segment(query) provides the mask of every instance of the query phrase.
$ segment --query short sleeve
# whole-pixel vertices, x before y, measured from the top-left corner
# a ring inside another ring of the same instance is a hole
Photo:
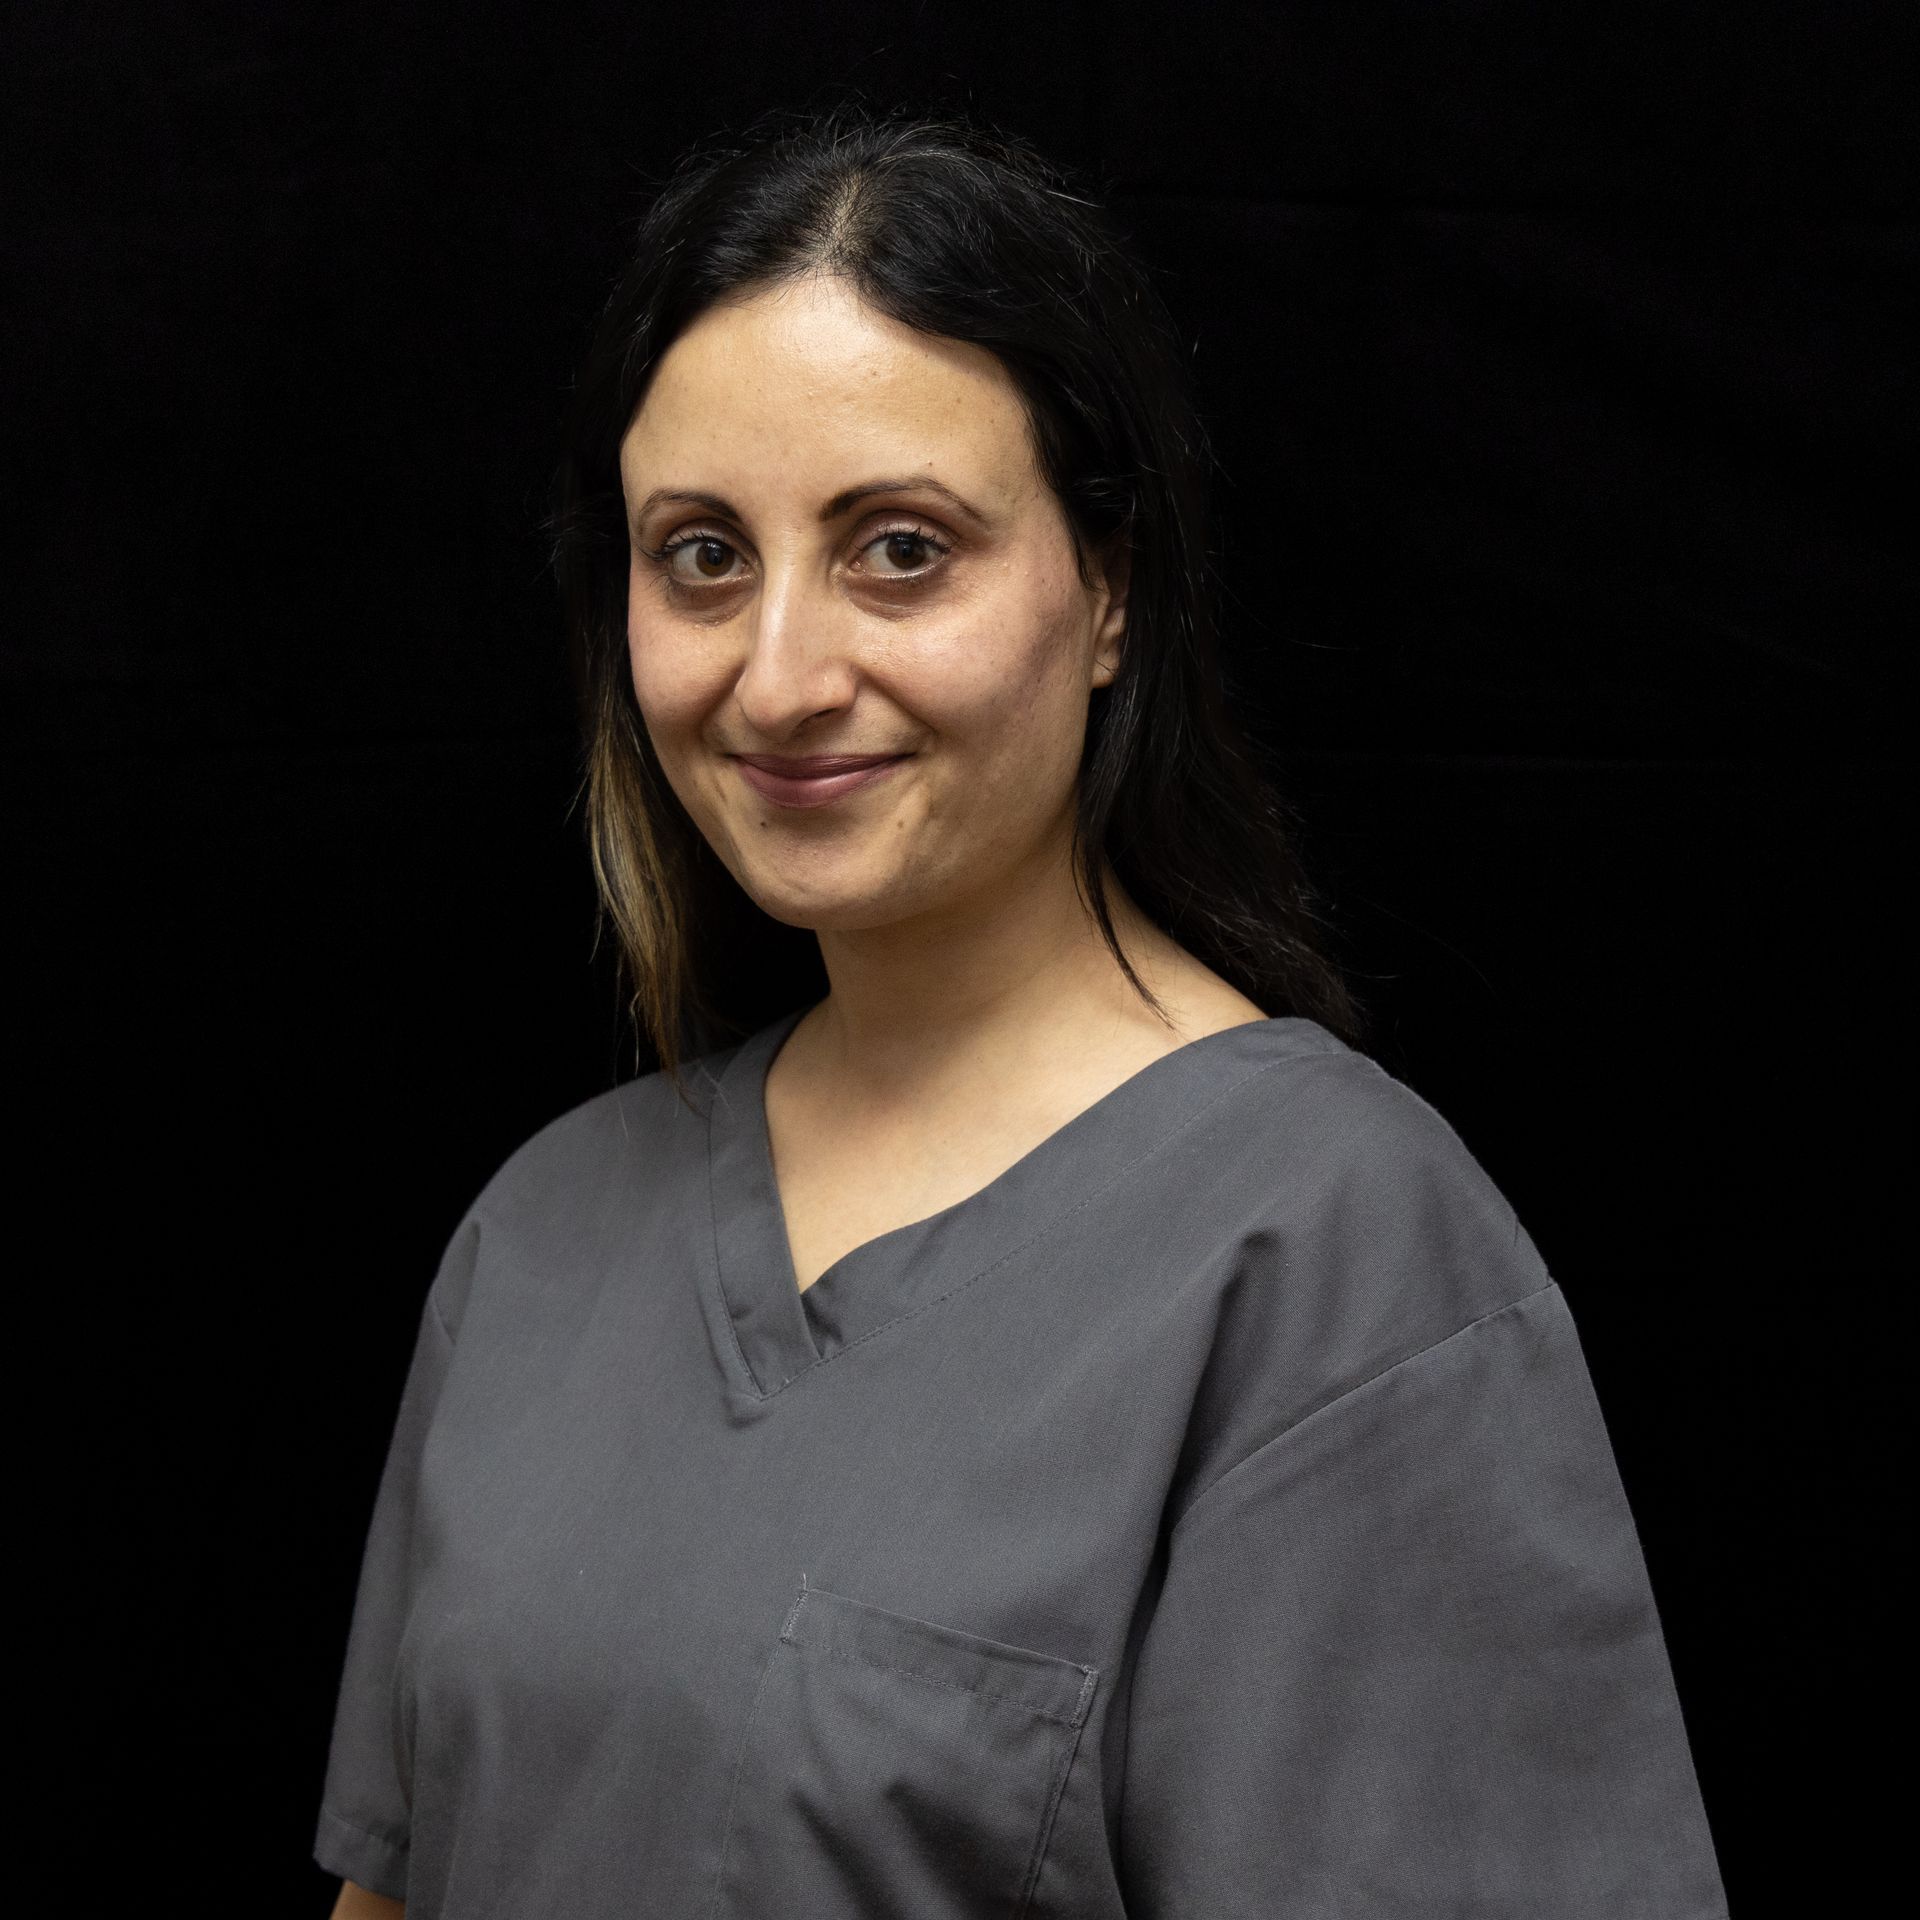
[[[470,1219],[454,1234],[422,1306],[415,1342],[366,1537],[333,1726],[313,1854],[322,1869],[394,1899],[406,1898],[411,1792],[403,1732],[396,1713],[395,1663],[415,1588],[417,1539],[415,1520],[424,1445],[451,1361],[453,1344],[440,1303],[470,1271],[477,1231]]]
[[[1551,1282],[1337,1397],[1224,1471],[1181,1514],[1132,1680],[1118,1846],[1127,1911],[1142,1920],[1327,1920],[1528,1915],[1530,1920],[1702,1920],[1725,1914],[1723,1893],[1642,1554],[1570,1314]]]

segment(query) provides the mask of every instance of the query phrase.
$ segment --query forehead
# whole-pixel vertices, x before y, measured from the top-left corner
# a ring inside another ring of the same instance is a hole
[[[991,490],[1004,505],[1031,489],[1037,479],[1023,403],[1002,363],[982,347],[920,332],[869,308],[841,280],[815,277],[708,309],[664,353],[621,447],[622,475],[628,485],[709,484],[724,476],[737,486],[784,476],[799,485],[833,491],[855,466],[931,472],[957,486]]]

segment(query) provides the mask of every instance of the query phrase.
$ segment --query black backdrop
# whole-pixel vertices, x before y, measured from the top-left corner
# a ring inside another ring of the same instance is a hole
[[[58,1792],[90,1840],[64,1862],[71,1889],[186,1884],[265,1912],[324,1913],[331,1891],[306,1854],[359,1550],[422,1290],[454,1219],[504,1155],[543,1122],[633,1070],[594,917],[555,609],[534,524],[566,385],[646,187],[689,139],[850,82],[878,101],[977,107],[1092,172],[1148,255],[1190,342],[1229,483],[1219,499],[1236,657],[1344,924],[1380,1060],[1442,1109],[1513,1200],[1573,1304],[1641,1528],[1735,1912],[1841,1910],[1894,1804],[1870,1759],[1893,1611],[1883,1545],[1893,1391],[1894,981],[1886,964],[1893,646],[1914,603],[1886,470],[1910,463],[1914,154],[1900,133],[1913,64],[1870,8],[1267,0],[1111,15],[1087,0],[829,12],[740,6],[127,5],[12,9],[5,100],[10,583],[4,686],[7,813],[26,886],[15,1038],[40,1066],[19,1218],[51,1227],[18,1290],[57,1318],[26,1371],[60,1392],[22,1463],[43,1597],[105,1684],[55,1717],[81,1753]]]

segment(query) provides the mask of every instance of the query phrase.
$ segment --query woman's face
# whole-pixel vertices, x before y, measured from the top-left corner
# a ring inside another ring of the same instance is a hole
[[[1113,678],[1124,617],[1124,582],[1080,585],[1062,509],[1036,469],[1017,388],[985,349],[921,334],[867,308],[836,279],[816,278],[706,312],[665,353],[620,450],[631,543],[627,633],[633,686],[649,735],[673,790],[744,891],[777,920],[818,930],[857,930],[991,901],[997,889],[1038,878],[1065,850],[1091,690]],[[879,776],[811,805],[792,804],[828,789],[756,786],[738,756],[903,755]]]

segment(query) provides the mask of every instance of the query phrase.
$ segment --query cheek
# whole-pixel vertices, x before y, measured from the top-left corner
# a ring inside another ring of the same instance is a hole
[[[627,608],[627,659],[629,676],[641,713],[656,736],[673,732],[699,711],[703,692],[696,676],[688,670],[697,664],[698,654],[681,644],[644,597],[644,587],[630,578]]]
[[[971,750],[995,760],[1015,761],[1036,776],[1063,754],[1077,758],[1085,717],[1085,692],[1078,684],[1074,608],[1055,595],[1037,605],[1024,594],[968,625],[965,636],[944,654],[940,677],[948,727]]]

